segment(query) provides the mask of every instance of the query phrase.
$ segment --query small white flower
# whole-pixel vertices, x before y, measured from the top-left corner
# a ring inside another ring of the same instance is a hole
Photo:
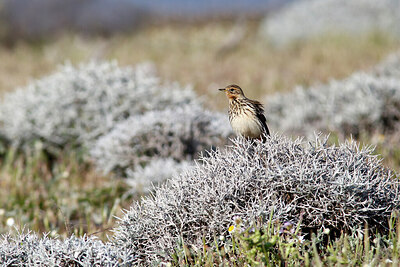
[[[35,150],[40,151],[42,150],[44,145],[43,146],[43,142],[39,141],[36,141],[34,144],[34,146]]]
[[[299,237],[298,235],[298,239],[299,243],[304,243],[305,239],[305,236],[304,235],[300,235]]]
[[[14,225],[15,221],[14,219],[10,217],[10,218],[7,219],[6,224],[10,227]]]
[[[68,171],[64,171],[62,174],[62,178],[68,178],[70,174]]]

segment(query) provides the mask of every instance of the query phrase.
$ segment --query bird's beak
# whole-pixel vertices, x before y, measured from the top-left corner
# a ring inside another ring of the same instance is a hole
[[[225,91],[225,88],[222,88],[220,89],[217,90],[224,91]]]

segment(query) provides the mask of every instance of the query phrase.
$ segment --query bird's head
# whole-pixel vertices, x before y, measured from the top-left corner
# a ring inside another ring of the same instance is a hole
[[[243,92],[241,88],[237,85],[236,85],[232,84],[234,85],[229,85],[224,88],[218,90],[223,91],[224,91],[229,99],[232,99],[243,98],[245,97]]]

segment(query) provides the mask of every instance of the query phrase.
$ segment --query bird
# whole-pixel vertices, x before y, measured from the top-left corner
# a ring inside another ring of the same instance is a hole
[[[263,105],[259,102],[254,100],[248,99],[244,94],[242,89],[237,85],[233,84],[217,90],[224,91],[229,101],[229,120],[233,130],[236,134],[244,137],[250,139],[257,139],[265,141],[265,136],[269,136],[270,134],[268,127],[266,123],[266,118],[264,115],[264,109]]]

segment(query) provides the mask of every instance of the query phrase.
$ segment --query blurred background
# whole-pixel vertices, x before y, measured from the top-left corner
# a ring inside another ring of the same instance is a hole
[[[399,23],[398,1],[343,1],[256,0],[208,1],[176,0],[172,1],[106,0],[2,0],[0,6],[1,11],[0,42],[0,92],[9,91],[45,74],[52,72],[57,65],[69,61],[73,63],[84,62],[94,59],[101,60],[116,59],[122,65],[130,65],[149,60],[154,63],[163,79],[193,85],[200,94],[209,96],[213,106],[223,107],[224,101],[214,102],[215,89],[228,84],[237,83],[247,90],[249,97],[259,97],[279,91],[289,91],[296,85],[310,85],[318,82],[322,83],[334,78],[342,78],[356,70],[366,70],[398,47]]]
[[[204,108],[213,112],[206,118],[226,118],[227,100],[216,89],[234,83],[240,85],[249,97],[267,104],[267,120],[273,132],[279,131],[288,135],[320,130],[331,133],[332,143],[355,136],[360,142],[377,146],[376,154],[383,154],[385,166],[400,170],[400,138],[398,133],[400,117],[400,57],[395,56],[400,47],[400,0],[197,0],[0,0],[0,100],[19,89],[37,88],[43,100],[24,98],[24,92],[11,97],[25,117],[19,116],[27,136],[36,136],[40,125],[47,125],[48,117],[32,118],[26,123],[22,121],[36,110],[36,104],[63,98],[51,98],[49,91],[65,86],[67,93],[79,81],[85,84],[86,75],[95,73],[88,84],[100,82],[106,92],[113,86],[102,80],[101,70],[111,70],[110,79],[124,82],[130,78],[123,72],[102,64],[98,74],[91,65],[85,70],[66,70],[40,84],[33,81],[58,72],[60,64],[70,63],[74,66],[81,63],[116,60],[121,68],[151,61],[161,82],[177,83],[182,88],[188,85],[204,103]],[[127,208],[140,196],[128,194],[130,190],[123,178],[99,172],[85,153],[74,149],[68,144],[54,152],[46,146],[47,139],[41,135],[39,144],[29,139],[30,150],[22,151],[11,145],[13,138],[12,133],[19,132],[13,119],[0,116],[0,226],[25,225],[36,231],[54,231],[66,235],[73,232],[79,235],[100,231],[103,238],[105,230],[114,225],[114,215],[121,215],[120,208]],[[15,107],[5,101],[0,106],[0,112],[7,110],[13,114]],[[72,129],[76,124],[56,126],[49,130]],[[75,110],[71,100],[71,111],[64,105],[69,114],[79,114],[82,110]],[[94,108],[88,107],[89,116],[76,116],[78,121],[83,117],[91,119]],[[140,169],[142,177],[154,175],[151,171]],[[358,72],[365,73],[367,78],[359,77],[347,78]],[[387,64],[377,68],[390,55],[395,58]],[[155,168],[162,171],[166,162],[162,161]],[[177,158],[169,159],[168,164],[173,167]],[[303,129],[289,128],[298,123]],[[68,136],[69,132],[57,132],[62,136]],[[183,155],[182,162],[188,161],[188,155]],[[212,138],[205,145],[215,144]],[[122,74],[115,79],[114,72]],[[49,84],[56,88],[45,88]]]

